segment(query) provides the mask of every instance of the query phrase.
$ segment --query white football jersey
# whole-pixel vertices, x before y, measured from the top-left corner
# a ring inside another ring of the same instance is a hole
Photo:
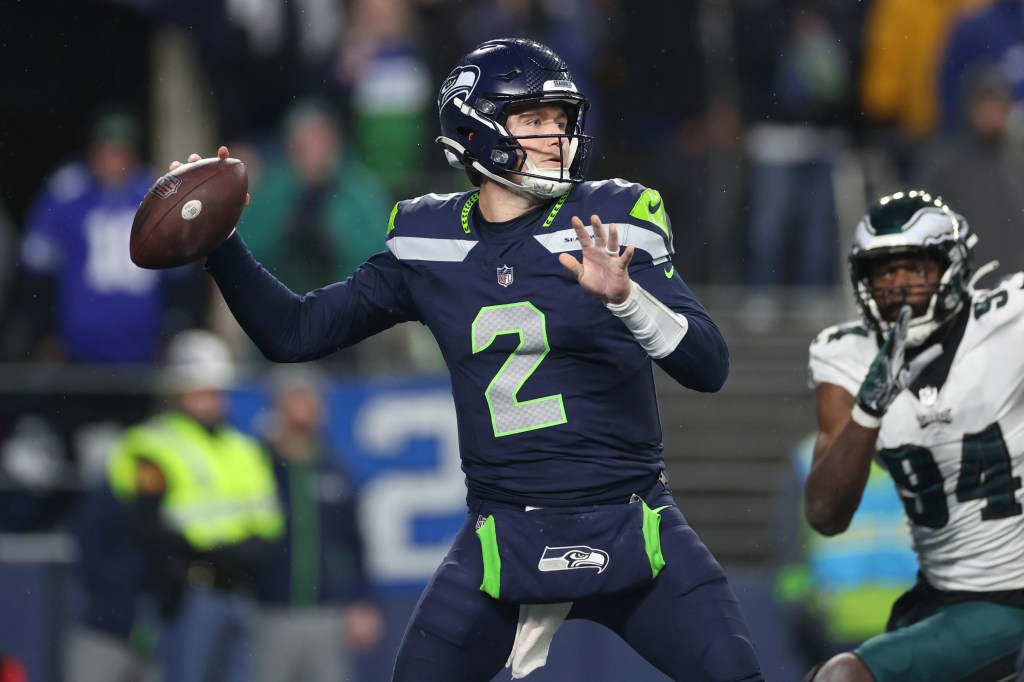
[[[891,473],[904,504],[922,573],[933,586],[945,590],[986,591],[1024,589],[1024,513],[1022,479],[1024,467],[1024,273],[1016,273],[991,290],[975,290],[967,323],[961,341],[932,364],[912,387],[899,394],[882,420],[876,457]],[[812,388],[822,383],[836,384],[855,397],[879,346],[875,335],[853,321],[823,330],[810,346],[809,381]],[[940,367],[949,365],[949,352],[956,353],[944,381]]]

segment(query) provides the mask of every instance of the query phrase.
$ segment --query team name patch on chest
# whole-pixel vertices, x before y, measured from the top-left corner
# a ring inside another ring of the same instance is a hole
[[[945,410],[929,412],[925,414],[920,414],[916,416],[920,428],[924,428],[935,423],[952,423],[953,419],[951,409],[945,409]]]
[[[952,410],[947,408],[939,411],[931,409],[926,413],[915,415],[920,428],[924,428],[935,423],[950,423],[953,421],[952,414]],[[918,390],[918,398],[922,407],[926,408],[933,408],[938,401],[939,391],[937,387],[933,386],[924,386]]]

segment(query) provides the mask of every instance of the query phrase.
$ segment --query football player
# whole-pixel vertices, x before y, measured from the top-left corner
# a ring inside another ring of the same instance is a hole
[[[673,266],[672,229],[659,192],[625,180],[584,181],[593,141],[584,132],[589,103],[563,61],[547,47],[525,39],[484,42],[460,60],[439,92],[440,143],[450,164],[465,171],[477,189],[453,194],[430,194],[396,204],[387,225],[386,250],[370,259],[347,279],[299,297],[255,262],[237,232],[208,257],[206,265],[243,328],[268,358],[285,363],[316,359],[405,321],[423,322],[435,336],[451,374],[468,508],[464,525],[413,612],[394,669],[393,680],[424,682],[485,681],[509,664],[518,679],[544,663],[553,633],[564,618],[583,618],[604,624],[672,680],[763,680],[748,628],[724,572],[679,511],[667,484],[652,360],[677,382],[696,391],[717,392],[728,374],[728,351],[720,331]]]
[[[810,345],[810,383],[815,389],[819,430],[812,467],[805,488],[805,512],[810,525],[825,536],[845,532],[858,508],[873,457],[889,471],[903,501],[919,564],[918,582],[894,604],[886,632],[816,668],[804,679],[891,682],[1000,679],[1013,671],[1014,655],[1024,641],[1024,508],[1021,503],[1021,473],[1024,456],[1024,272],[1007,276],[993,290],[974,289],[975,284],[994,264],[973,271],[972,250],[977,240],[966,220],[943,201],[921,190],[887,195],[872,206],[856,228],[848,265],[862,320],[824,329]]]

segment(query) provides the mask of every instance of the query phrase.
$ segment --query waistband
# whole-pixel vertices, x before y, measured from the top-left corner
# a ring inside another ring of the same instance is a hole
[[[650,506],[655,498],[665,491],[671,492],[668,476],[665,470],[661,470],[651,485],[643,492],[637,491],[624,498],[599,503],[575,505],[557,505],[566,508],[576,506],[580,507],[619,504],[626,504],[642,500]],[[467,505],[470,512],[478,513],[483,505],[502,507],[501,508],[524,510],[526,506],[514,504],[508,502],[482,499],[477,496],[471,491],[467,491]]]

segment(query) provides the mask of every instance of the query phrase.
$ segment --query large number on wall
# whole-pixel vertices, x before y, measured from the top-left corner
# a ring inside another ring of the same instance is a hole
[[[360,493],[360,516],[366,542],[368,570],[376,582],[424,582],[436,569],[451,543],[451,536],[427,543],[418,542],[414,535],[416,521],[425,517],[450,516],[465,510],[465,488],[460,465],[455,409],[449,391],[439,390],[411,394],[383,394],[373,397],[364,404],[354,419],[356,443],[371,456],[383,458],[400,458],[412,441],[425,440],[436,443],[436,466],[428,470],[418,469],[383,470],[366,483]]]

